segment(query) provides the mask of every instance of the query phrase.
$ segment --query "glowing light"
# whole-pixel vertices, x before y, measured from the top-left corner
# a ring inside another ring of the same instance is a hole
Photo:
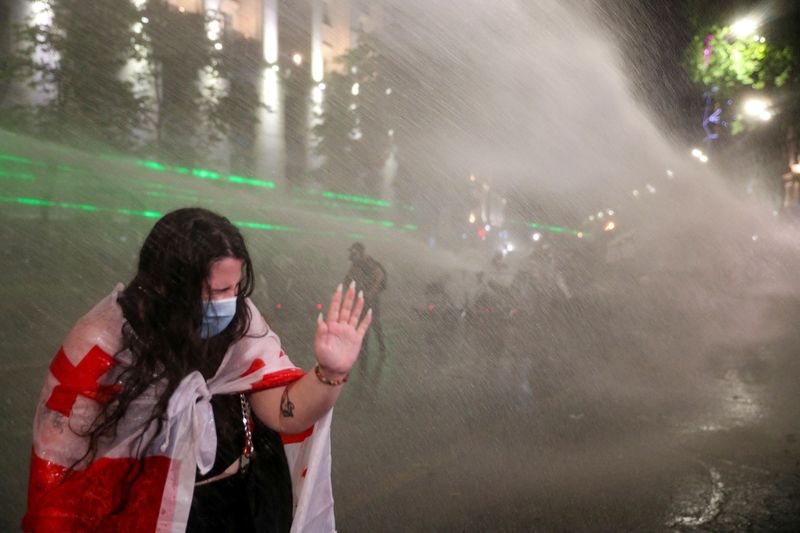
[[[141,17],[141,22],[144,24],[148,24],[149,22],[149,18],[147,17]]]
[[[474,175],[470,175],[469,179],[470,179],[471,182],[475,182],[476,181],[476,177]]]
[[[762,113],[766,112],[769,106],[769,101],[759,98],[752,98],[745,101],[744,106],[744,112],[749,115],[759,117]]]
[[[49,26],[53,20],[53,13],[50,4],[45,0],[36,0],[31,3],[32,22],[34,26]]]
[[[612,209],[608,209],[607,212],[607,213],[609,216],[613,216],[615,213],[616,212]]]
[[[260,229],[271,231],[290,232],[294,232],[301,231],[297,228],[256,222],[240,221],[233,221],[234,224],[243,228]]]
[[[392,90],[391,88],[387,88],[385,92],[386,95],[388,96],[392,94]]]
[[[604,227],[604,231],[610,231],[614,230],[616,226],[614,222],[615,221],[609,221]]]
[[[671,170],[667,170],[666,173],[669,178],[673,178],[674,176],[674,172]]]
[[[228,176],[226,180],[232,183],[242,184],[273,189],[276,187],[273,182],[256,179],[237,176]]]
[[[470,224],[474,224],[476,221],[476,216],[474,212],[471,212],[468,218],[468,220]]]
[[[735,35],[741,38],[746,38],[753,34],[756,30],[758,26],[758,21],[751,17],[747,17],[737,20],[731,27],[731,32]]]
[[[215,18],[207,22],[206,27],[208,40],[215,41],[219,40],[222,28],[220,21]],[[209,14],[210,16],[214,16],[215,12],[210,11]]]
[[[582,239],[584,237],[584,233],[582,232],[577,232],[576,234],[577,238]]]
[[[484,226],[484,230],[487,232],[491,231],[491,225],[487,224]]]
[[[353,84],[351,88],[351,94],[354,96],[358,96],[360,91],[360,84],[357,82]]]
[[[794,163],[790,165],[790,170],[791,168],[792,173],[796,174],[800,174],[800,162],[796,163]]]
[[[590,215],[589,217],[589,221],[593,221],[595,220],[595,216],[594,215]]]
[[[140,34],[143,30],[143,26],[141,22],[136,22],[133,26],[132,28],[135,33]]]
[[[146,3],[147,0],[132,0],[132,4],[138,9],[141,9],[145,7]]]
[[[263,58],[267,64],[275,64],[278,59],[278,9],[277,0],[266,0],[262,2],[262,49]]]
[[[302,55],[298,53],[296,53],[292,55],[292,60],[294,64],[298,66],[302,65],[303,59]]]
[[[696,148],[694,148],[693,150],[692,148],[691,154],[693,157],[698,158],[702,156],[704,154],[703,153],[700,149]]]
[[[217,51],[221,51],[223,48],[223,44],[219,42],[215,43],[214,47]]]
[[[601,211],[602,212],[598,212],[596,216],[597,216],[598,219],[602,219],[604,217],[604,213]]]
[[[182,6],[178,8],[178,9],[180,13],[185,13],[185,8]],[[142,2],[143,5],[146,0],[141,0]]]
[[[649,193],[654,194],[656,193],[656,188],[653,186],[649,184],[647,184],[646,187]]]
[[[322,103],[324,98],[323,87],[321,87],[322,84],[318,84],[312,88],[312,101],[318,109],[322,109],[320,107]]]
[[[760,37],[759,42],[763,44],[763,43],[767,42],[766,41],[765,37],[761,36],[763,37]]]
[[[483,184],[482,186],[485,191],[488,191],[490,188],[488,184]]]
[[[512,243],[508,242],[506,246],[506,250],[507,252],[511,252],[515,249]]]
[[[773,117],[773,113],[767,110],[766,110],[759,114],[759,118],[763,121],[768,121],[772,119]]]
[[[752,241],[757,241],[759,238],[760,237],[756,234],[752,235]]]
[[[383,207],[390,207],[392,203],[385,200],[381,200],[362,196],[354,196],[330,192],[321,192],[322,196],[328,198],[352,202],[378,206]]]
[[[541,233],[537,232],[534,232],[532,236],[532,240],[537,242],[542,239],[540,238],[542,237]]]
[[[703,163],[707,163],[709,160],[708,156],[707,156],[704,154],[702,154],[699,158],[699,160]]]
[[[280,70],[280,66],[276,64],[274,64],[271,66],[271,70],[274,72],[279,72]]]
[[[640,192],[638,190],[634,189],[632,192],[633,197],[638,198],[640,196]]]

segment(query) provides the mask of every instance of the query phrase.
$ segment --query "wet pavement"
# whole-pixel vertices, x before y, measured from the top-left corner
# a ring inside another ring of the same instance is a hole
[[[358,375],[337,408],[334,431],[335,477],[339,523],[341,531],[749,531],[796,531],[800,525],[800,446],[797,433],[800,417],[798,335],[790,329],[754,354],[751,347],[730,348],[715,358],[702,354],[691,368],[676,372],[663,364],[630,361],[635,354],[572,343],[572,350],[545,361],[535,339],[522,333],[504,354],[478,352],[460,340],[438,352],[423,348],[392,350],[379,377]],[[606,325],[631,332],[630,325],[612,323]],[[393,329],[395,346],[405,330]],[[782,310],[798,304],[774,303]],[[568,329],[549,333],[569,335]],[[685,355],[674,362],[687,364]]]

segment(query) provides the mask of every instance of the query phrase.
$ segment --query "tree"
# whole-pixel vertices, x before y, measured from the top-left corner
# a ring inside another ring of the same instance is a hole
[[[179,12],[164,2],[157,0],[149,0],[143,12],[149,22],[142,26],[138,41],[140,45],[137,57],[148,61],[149,71],[146,75],[151,77],[154,90],[154,100],[150,113],[155,135],[155,146],[149,149],[166,161],[183,164],[189,164],[197,160],[200,154],[205,152],[209,141],[199,135],[204,113],[209,112],[198,78],[200,71],[211,64],[212,44],[206,35],[206,18],[204,14]]]
[[[770,94],[781,98],[780,89],[787,85],[794,75],[794,52],[789,46],[773,46],[763,36],[757,35],[741,37],[736,35],[730,26],[713,26],[693,36],[691,44],[687,50],[686,63],[693,80],[716,95],[717,100],[736,98],[750,91]],[[735,135],[744,129],[743,115],[737,112],[731,125],[731,133]],[[785,95],[794,99],[793,90]]]
[[[800,70],[796,62],[800,56],[800,33],[796,30],[800,22],[800,12],[787,2],[773,2],[766,8],[753,0],[739,0],[735,2],[683,0],[694,35],[686,51],[684,67],[706,96],[705,126],[708,140],[719,138],[713,144],[720,157],[716,158],[730,176],[738,176],[746,182],[748,193],[760,188],[771,198],[777,199],[782,188],[780,175],[785,174],[793,129],[800,125]],[[745,100],[758,96],[770,105],[761,115],[767,122],[744,116]],[[749,19],[753,20],[748,32],[735,32],[732,21]]]
[[[19,45],[18,53],[5,65],[5,76],[19,80],[26,79],[29,86],[48,96],[45,101],[34,104],[28,114],[33,132],[45,137],[81,144],[87,141],[120,149],[131,145],[134,130],[143,123],[144,96],[135,94],[131,80],[121,79],[119,73],[134,52],[130,29],[139,16],[133,4],[111,0],[97,0],[90,2],[78,0],[43,0],[39,5],[53,16],[16,28],[16,39]]]
[[[212,131],[216,132],[215,140],[226,139],[230,146],[230,170],[235,173],[251,174],[255,171],[254,152],[259,108],[266,108],[259,95],[258,88],[258,80],[262,69],[261,48],[258,42],[240,37],[227,39],[222,53],[217,55],[213,63],[220,77],[228,82],[226,90],[214,98],[209,107],[209,118]]]
[[[390,152],[395,133],[393,129],[399,109],[392,104],[393,89],[386,59],[379,52],[374,43],[364,37],[357,47],[350,50],[337,59],[341,71],[332,73],[326,84],[324,108],[319,122],[312,130],[319,141],[315,148],[317,153],[324,157],[324,164],[318,171],[322,181],[335,190],[343,192],[355,192],[376,196],[380,194],[380,172]]]
[[[15,30],[16,51],[0,58],[0,90],[12,84],[25,84],[33,94],[45,96],[25,104],[4,103],[0,123],[8,128],[86,147],[87,143],[101,149],[114,149],[126,153],[156,157],[168,162],[189,165],[200,163],[212,145],[227,138],[233,145],[231,160],[243,164],[236,171],[253,171],[245,152],[252,152],[257,108],[260,104],[256,87],[248,72],[258,72],[258,48],[254,42],[232,36],[221,50],[221,28],[216,42],[209,38],[211,19],[204,14],[178,11],[163,0],[150,0],[136,5],[128,0],[42,0],[37,4],[41,10]]]

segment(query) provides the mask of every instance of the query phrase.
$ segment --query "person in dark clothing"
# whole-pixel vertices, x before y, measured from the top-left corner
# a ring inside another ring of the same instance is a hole
[[[361,242],[355,242],[349,249],[349,258],[351,266],[345,277],[345,287],[354,281],[358,287],[362,287],[365,302],[364,309],[372,309],[371,329],[376,336],[381,356],[385,355],[386,347],[382,327],[380,308],[380,295],[386,287],[386,273],[382,265],[372,257],[366,254],[365,247]],[[366,360],[364,356],[368,351],[368,336],[365,335],[361,349],[362,365],[366,365]]]

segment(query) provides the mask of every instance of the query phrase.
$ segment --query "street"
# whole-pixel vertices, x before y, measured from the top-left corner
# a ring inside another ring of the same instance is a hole
[[[800,369],[796,356],[797,333],[789,331],[768,345],[741,347],[714,354],[670,354],[668,348],[657,353],[634,353],[635,339],[626,347],[623,333],[619,345],[598,349],[598,344],[564,341],[572,346],[555,357],[543,354],[533,337],[515,354],[476,353],[462,343],[435,354],[419,346],[392,352],[378,383],[358,376],[337,408],[333,450],[360,450],[335,456],[335,482],[340,526],[343,531],[390,530],[389,523],[412,531],[658,531],[698,529],[712,531],[796,531],[800,506],[797,433],[798,405],[795,383]],[[688,366],[677,371],[671,364]]]

